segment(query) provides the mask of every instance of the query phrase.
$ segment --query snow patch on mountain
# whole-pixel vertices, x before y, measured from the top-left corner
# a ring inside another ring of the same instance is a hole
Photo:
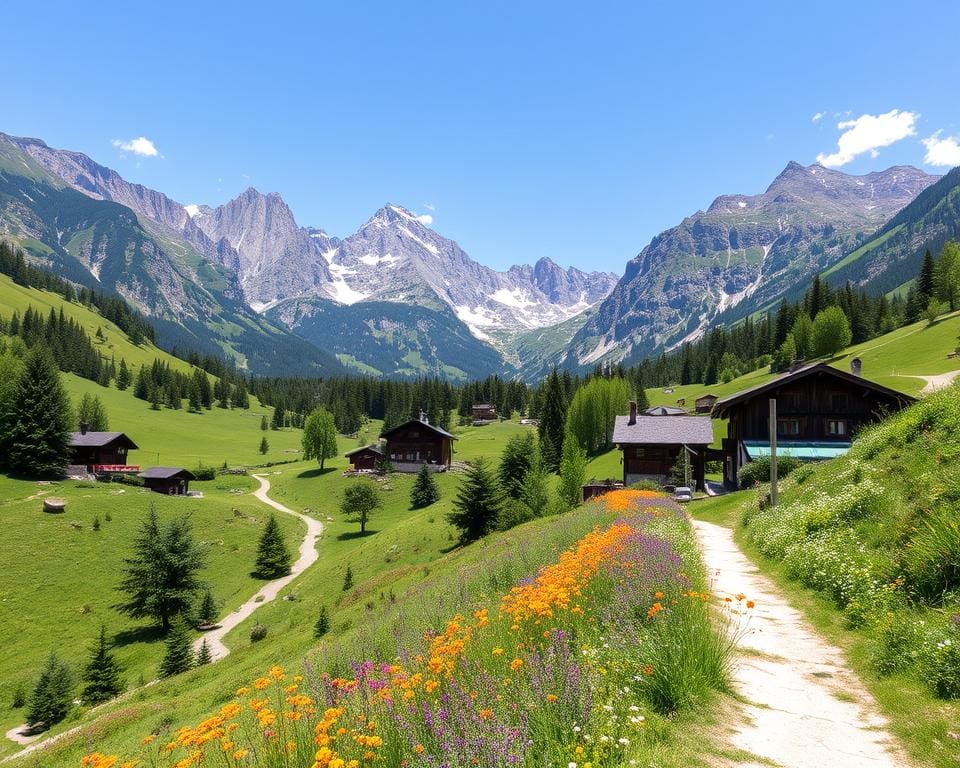
[[[188,204],[184,206],[184,208],[190,218],[192,219],[200,214],[200,206],[196,204]]]

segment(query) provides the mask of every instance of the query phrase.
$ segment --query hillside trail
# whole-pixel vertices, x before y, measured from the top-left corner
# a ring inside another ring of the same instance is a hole
[[[205,639],[213,662],[218,661],[228,655],[230,651],[223,641],[227,633],[251,615],[261,606],[275,599],[280,591],[317,560],[319,556],[315,541],[323,534],[324,526],[320,521],[292,510],[269,497],[270,483],[264,475],[251,475],[261,483],[254,495],[258,500],[276,510],[300,519],[308,526],[299,548],[299,558],[292,564],[289,575],[268,582],[252,597],[218,623],[216,628],[203,633],[194,643],[194,649],[198,651]],[[42,738],[42,734],[30,735],[25,732],[26,726],[20,725],[6,732],[6,738],[26,748],[0,760],[4,762],[25,756],[80,731],[83,726],[77,726],[54,736]],[[134,688],[106,703],[114,704],[138,690]],[[145,686],[155,685],[159,680],[152,680]]]
[[[296,512],[270,498],[268,494],[271,486],[269,481],[264,475],[252,475],[261,485],[253,494],[260,501],[278,511],[298,518],[306,524],[307,531],[300,545],[298,559],[292,564],[289,575],[268,582],[252,597],[220,621],[214,629],[204,632],[194,643],[194,649],[198,651],[205,640],[213,660],[217,661],[230,653],[229,649],[222,640],[230,631],[254,613],[258,608],[275,599],[280,591],[317,560],[319,556],[316,546],[316,540],[322,535],[324,527],[321,522],[307,515]]]
[[[693,523],[710,582],[711,594],[733,598],[741,592],[756,603],[737,639],[732,676],[733,688],[743,701],[742,712],[726,727],[730,745],[755,757],[725,764],[739,768],[825,768],[836,765],[845,768],[907,768],[913,764],[888,729],[888,723],[858,676],[850,669],[840,649],[819,638],[799,612],[790,606],[778,588],[739,550],[730,529],[695,519]]]
[[[932,393],[948,387],[953,384],[955,380],[960,374],[960,370],[958,370],[936,375],[903,375],[906,377],[924,380],[925,384],[920,393],[924,395]]]

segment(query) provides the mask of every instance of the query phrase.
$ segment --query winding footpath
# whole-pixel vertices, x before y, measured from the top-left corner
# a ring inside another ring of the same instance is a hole
[[[955,380],[960,374],[960,370],[956,370],[951,372],[935,375],[903,375],[910,378],[920,379],[924,381],[925,385],[919,394],[929,394],[948,387],[953,384]]]
[[[317,539],[323,534],[324,526],[320,521],[292,510],[269,497],[270,483],[264,475],[251,475],[261,483],[253,495],[260,501],[278,511],[301,519],[307,525],[307,531],[299,547],[299,557],[293,564],[288,575],[268,582],[252,597],[218,623],[215,628],[203,633],[193,644],[197,651],[206,640],[213,663],[225,657],[231,652],[222,640],[234,628],[255,612],[258,608],[275,599],[280,591],[317,560],[319,556],[316,546]],[[6,736],[9,740],[25,746],[25,748],[0,760],[4,762],[23,757],[80,731],[85,726],[77,726],[45,739],[40,735],[30,735],[25,732],[26,726],[21,725],[7,731]],[[138,690],[134,688],[107,703],[114,704]],[[146,686],[155,685],[159,680],[149,681]]]
[[[801,614],[790,606],[777,587],[739,550],[730,529],[695,519],[693,523],[711,584],[712,594],[732,597],[743,592],[756,603],[738,639],[732,675],[734,689],[743,699],[743,714],[730,727],[729,739],[733,746],[754,756],[758,761],[744,760],[729,764],[738,768],[762,768],[769,765],[784,768],[906,768],[913,765],[893,736],[872,697],[845,661],[842,651],[816,635]]]

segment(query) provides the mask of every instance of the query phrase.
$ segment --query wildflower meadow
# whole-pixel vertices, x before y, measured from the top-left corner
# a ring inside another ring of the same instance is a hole
[[[688,521],[677,504],[655,492],[622,489],[589,504],[599,522],[553,562],[484,604],[462,605],[442,624],[413,642],[399,642],[392,659],[354,658],[338,674],[306,663],[295,672],[275,666],[236,691],[231,700],[201,722],[170,731],[145,734],[140,754],[125,756],[93,752],[82,759],[81,768],[189,768],[193,766],[276,768],[357,768],[361,766],[558,766],[562,768],[597,768],[632,764],[662,738],[671,714],[697,706],[725,687],[732,635],[712,615],[712,604]]]

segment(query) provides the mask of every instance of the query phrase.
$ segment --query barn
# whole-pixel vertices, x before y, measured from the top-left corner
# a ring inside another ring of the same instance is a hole
[[[846,453],[857,430],[915,402],[913,397],[868,380],[853,371],[847,372],[823,362],[799,367],[768,382],[719,400],[714,404],[713,417],[728,419],[727,437],[723,440],[724,460],[724,482],[729,487],[737,487],[739,469],[750,460],[770,455],[769,400],[776,400],[776,428],[778,452],[806,461],[824,460]]]
[[[444,471],[449,468],[452,461],[452,442],[457,439],[452,434],[441,428],[430,424],[425,415],[421,413],[420,418],[413,419],[382,433],[381,437],[385,442],[385,454],[397,472],[417,472],[424,463],[436,471]]]
[[[195,479],[194,474],[184,468],[176,467],[153,467],[137,475],[144,480],[144,485],[152,491],[169,495],[186,495],[189,491],[189,482]]]

